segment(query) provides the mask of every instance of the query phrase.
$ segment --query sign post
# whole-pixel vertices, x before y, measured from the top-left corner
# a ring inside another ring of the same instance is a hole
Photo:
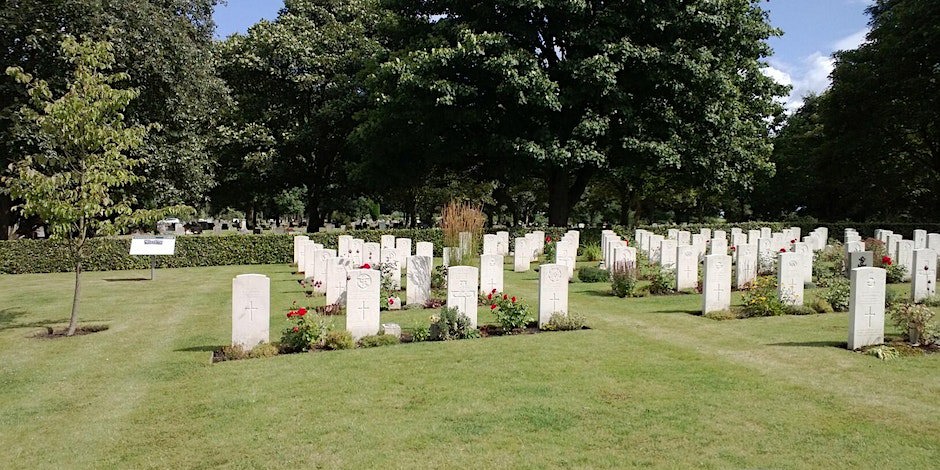
[[[151,273],[150,280],[154,280],[155,276],[155,272],[156,256],[171,256],[175,254],[175,237],[165,236],[149,236],[147,237],[136,237],[132,239],[129,254],[133,256],[150,256],[151,264]]]

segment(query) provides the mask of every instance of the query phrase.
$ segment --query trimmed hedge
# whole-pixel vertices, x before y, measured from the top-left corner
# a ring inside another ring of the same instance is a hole
[[[236,234],[220,236],[205,234],[197,236],[181,236],[177,238],[176,256],[156,257],[157,267],[168,268],[254,264],[289,264],[293,257],[293,234],[240,235]],[[0,241],[0,274],[68,272],[73,269],[65,243],[53,239]],[[746,230],[768,227],[775,231],[794,226],[800,227],[804,235],[819,226],[829,227],[831,238],[840,239],[845,227],[855,228],[864,237],[872,236],[875,228],[891,230],[912,239],[914,228],[921,228],[934,233],[940,233],[940,223],[864,223],[846,222],[829,223],[811,222],[754,222],[726,224],[644,225],[638,227],[662,234],[672,228],[697,232],[702,228],[723,229],[729,231],[733,226]],[[149,257],[129,256],[130,238],[93,238],[88,241],[89,254],[83,269],[91,271],[146,269],[151,265]],[[366,230],[343,232],[325,232],[306,234],[312,240],[329,248],[336,248],[338,235],[348,234],[366,241],[379,243],[382,235],[392,235],[398,238],[411,238],[413,242],[428,241],[434,244],[436,254],[441,255],[443,248],[443,231],[439,229],[391,229],[387,230]],[[556,240],[569,229],[563,228],[548,228],[510,227],[510,245],[514,245],[514,239],[534,230],[542,230]],[[580,229],[582,245],[600,242],[601,228]],[[612,230],[629,239],[633,239],[634,229],[616,225]]]

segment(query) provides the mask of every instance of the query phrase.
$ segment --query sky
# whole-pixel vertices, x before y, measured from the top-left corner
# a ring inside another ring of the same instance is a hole
[[[768,66],[764,72],[779,82],[794,87],[790,95],[785,100],[785,105],[791,113],[803,104],[802,97],[810,93],[822,93],[829,85],[829,75],[833,68],[832,53],[838,50],[852,49],[863,43],[868,29],[868,18],[863,11],[873,0],[769,0],[762,3],[762,7],[769,12],[771,24],[785,32],[782,37],[772,38],[769,42],[775,53],[767,60]],[[217,36],[223,38],[234,33],[244,33],[253,24],[262,19],[274,19],[283,4],[282,0],[227,0],[227,4],[216,7]]]

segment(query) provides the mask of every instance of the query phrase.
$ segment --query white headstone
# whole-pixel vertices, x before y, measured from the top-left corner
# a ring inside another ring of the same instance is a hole
[[[505,256],[509,256],[509,235],[510,235],[508,231],[500,231],[496,233],[497,237],[497,248],[498,254]]]
[[[395,249],[395,235],[382,235],[380,239],[380,251],[383,249]]]
[[[364,254],[364,241],[361,239],[354,239],[350,241],[349,248],[348,257],[351,261],[352,265],[357,268],[364,264],[363,262]]]
[[[315,252],[323,249],[323,245],[310,241],[305,243],[302,259],[303,264],[298,266],[298,270],[300,273],[304,273],[305,277],[311,277],[314,269],[314,256]]]
[[[913,234],[914,249],[926,248],[927,242],[927,234],[926,230],[916,229]]]
[[[395,245],[395,250],[398,256],[398,261],[399,267],[405,267],[407,258],[412,256],[412,240],[409,238],[396,238]]]
[[[677,247],[676,278],[676,290],[679,291],[690,289],[696,289],[698,282],[698,266],[699,262],[697,250],[692,245],[682,245]]]
[[[691,245],[691,238],[692,234],[688,231],[679,231],[677,238],[677,243],[679,246],[684,245]]]
[[[382,259],[382,249],[379,243],[369,242],[363,243],[363,258],[362,263],[374,266],[380,263]],[[390,249],[394,251],[394,246],[385,249]]]
[[[784,305],[799,306],[803,305],[804,291],[804,272],[802,266],[804,255],[793,252],[785,252],[779,254],[778,287],[778,298]]]
[[[758,271],[758,250],[756,244],[743,244],[736,247],[736,255],[737,259],[736,272],[736,287],[740,289],[750,285],[756,280]]]
[[[710,312],[727,310],[730,308],[731,294],[731,268],[732,266],[731,257],[727,255],[709,255],[705,257],[705,263],[703,277],[703,306],[702,311],[703,315]]]
[[[889,234],[886,248],[887,254],[893,260],[897,260],[897,253],[898,245],[903,238],[899,235],[891,234],[890,236]]]
[[[380,327],[380,271],[372,269],[355,269],[348,272],[349,279],[347,283],[347,301],[346,328],[356,340],[365,336],[378,334]]]
[[[531,259],[531,250],[528,246],[528,242],[526,238],[516,238],[514,248],[514,272],[526,272],[529,270]]]
[[[928,233],[927,238],[927,246],[925,247],[935,250],[940,250],[940,234],[934,233]]]
[[[261,343],[269,342],[270,318],[270,279],[266,276],[258,274],[247,274],[234,277],[232,285],[232,344],[249,350]]]
[[[503,269],[504,257],[501,255],[481,255],[480,280],[480,292],[484,294],[491,293],[494,289],[498,292],[503,292]]]
[[[850,277],[851,281],[851,292],[849,304],[849,322],[848,349],[853,350],[866,346],[882,344],[884,340],[885,296],[886,273],[884,269],[869,267],[853,269]]]
[[[349,258],[350,256],[349,249],[350,251],[350,245],[353,239],[353,237],[349,235],[340,235],[337,239],[337,256],[341,258]]]
[[[667,234],[666,239],[678,240],[679,229],[667,229]]]
[[[649,238],[649,257],[650,263],[654,264],[658,264],[662,265],[661,254],[661,245],[664,239],[664,237],[660,235],[651,235]]]
[[[418,242],[416,245],[416,256],[427,256],[433,258],[434,256],[434,247],[433,243],[429,242]]]
[[[562,264],[568,267],[569,279],[573,276],[574,270],[576,263],[577,247],[572,241],[561,241],[556,244],[556,264]]]
[[[408,305],[417,304],[422,305],[430,299],[431,289],[431,274],[433,267],[433,258],[425,255],[408,256],[407,267],[406,302]]]
[[[917,249],[913,253],[912,294],[912,301],[918,302],[936,294],[937,262],[937,251],[930,249]]]
[[[344,258],[329,258],[327,265],[326,280],[326,294],[325,305],[331,305],[335,304],[342,305],[346,305],[346,294],[348,270]]]
[[[539,323],[540,327],[548,323],[553,313],[561,313],[567,316],[568,312],[568,284],[567,267],[562,265],[554,264],[548,264],[540,266],[539,280]]]
[[[312,277],[315,283],[314,286],[314,291],[318,293],[326,293],[326,280],[328,265],[328,260],[336,257],[336,251],[331,249],[324,249],[322,250],[317,250],[313,252],[313,261],[312,272],[305,273],[308,277]]]
[[[726,238],[722,236],[722,237],[713,238],[711,241],[710,250],[710,254],[727,254],[727,249],[728,247]]]
[[[761,231],[759,230],[749,230],[748,233],[748,244],[757,245],[758,241],[761,237]]]
[[[381,263],[383,267],[383,272],[387,272],[390,277],[391,285],[392,290],[401,290],[401,264],[400,266],[397,250],[390,248],[382,251],[382,256]]]
[[[762,227],[761,229],[760,227],[760,238],[772,238],[772,231],[770,228],[766,227]]]
[[[779,250],[774,248],[774,243],[772,238],[760,238],[757,243],[759,267],[759,272],[771,270],[772,269],[774,260]]]
[[[459,232],[459,247],[463,256],[467,256],[471,254],[472,234],[471,232]]]
[[[293,263],[299,267],[302,263],[300,262],[302,255],[302,249],[305,248],[305,244],[309,241],[309,236],[295,236],[293,239],[294,244]]]
[[[812,248],[806,243],[802,242],[794,243],[794,252],[803,256],[801,263],[803,274],[803,283],[809,283],[813,282],[813,268],[814,254]]]
[[[483,255],[494,255],[498,254],[498,237],[494,234],[485,234],[483,237]]]
[[[467,316],[470,320],[472,327],[476,328],[477,322],[477,303],[479,294],[477,285],[478,279],[478,268],[470,266],[453,266],[448,269],[448,277],[447,308],[457,308],[459,313]]]
[[[711,239],[711,229],[709,228],[701,228],[700,230],[700,234],[707,240]]]
[[[902,240],[898,246],[898,255],[896,260],[894,260],[898,265],[904,267],[906,273],[903,278],[904,282],[911,280],[911,274],[913,270],[913,254],[915,247],[915,241],[909,240]],[[926,244],[926,233],[924,239]]]
[[[662,269],[672,272],[674,272],[676,265],[676,261],[677,249],[676,240],[671,240],[665,239],[661,241],[660,248],[660,265]]]

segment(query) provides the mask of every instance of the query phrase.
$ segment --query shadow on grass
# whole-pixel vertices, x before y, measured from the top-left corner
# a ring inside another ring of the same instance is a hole
[[[675,313],[686,314],[699,317],[703,317],[701,309],[696,309],[692,310],[661,310],[649,312],[652,313]]]
[[[795,342],[773,343],[769,344],[769,346],[776,346],[799,347],[831,347],[845,349],[846,347],[846,343],[837,341],[817,341],[813,342]]]
[[[150,279],[148,278],[106,278],[108,279],[104,279],[104,281],[109,282],[133,282],[146,281],[150,281]]]
[[[577,292],[579,294],[598,297],[605,297],[616,298],[609,291],[605,292],[606,291],[590,290],[585,290]]]
[[[44,328],[53,325],[68,323],[69,319],[67,318],[56,320],[45,320],[26,323],[17,323],[16,320],[20,317],[29,313],[26,309],[15,307],[11,307],[0,310],[0,331],[24,328]]]
[[[192,346],[192,347],[176,349],[175,352],[210,352],[221,349],[224,345],[216,345],[212,346]]]

